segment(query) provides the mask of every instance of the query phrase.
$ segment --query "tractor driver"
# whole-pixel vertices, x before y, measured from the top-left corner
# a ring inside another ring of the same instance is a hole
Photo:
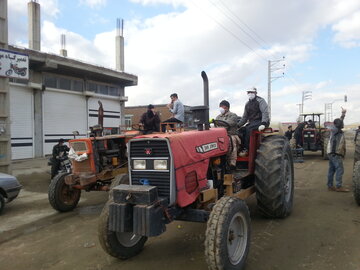
[[[228,130],[228,134],[231,140],[231,148],[229,152],[228,151],[227,159],[230,170],[232,170],[236,169],[236,163],[237,155],[240,143],[240,140],[237,134],[237,122],[238,116],[234,113],[229,111],[230,105],[229,101],[224,100],[220,102],[219,107],[220,114],[216,117],[216,120],[220,120],[225,122],[229,125]]]
[[[251,132],[254,130],[258,130],[261,131],[268,127],[270,123],[270,119],[269,115],[268,106],[265,100],[259,96],[257,96],[257,88],[253,87],[247,91],[247,93],[249,100],[246,104],[242,118],[238,123],[238,127],[242,127],[244,124],[249,123],[245,127],[243,134],[243,149],[240,154],[240,156],[247,156],[248,154],[249,145]]]

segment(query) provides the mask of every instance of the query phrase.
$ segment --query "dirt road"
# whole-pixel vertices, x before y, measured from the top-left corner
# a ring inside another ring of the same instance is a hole
[[[21,197],[7,206],[4,215],[0,217],[0,269],[34,270],[45,269],[111,269],[133,270],[142,269],[206,269],[203,244],[206,224],[198,224],[182,222],[175,222],[167,227],[167,232],[160,237],[149,239],[143,251],[139,256],[122,262],[109,256],[101,249],[97,237],[97,220],[108,194],[99,192],[83,193],[79,206],[74,212],[62,214],[56,213],[49,205],[47,199],[48,176],[42,172],[18,177],[24,186]],[[307,155],[303,164],[295,164],[296,182],[294,211],[291,216],[283,220],[264,219],[256,212],[256,201],[253,197],[247,201],[251,212],[252,224],[252,234],[251,249],[247,263],[246,270],[306,269],[327,270],[331,269],[352,270],[360,270],[360,208],[355,203],[351,193],[328,192],[325,185],[328,162],[321,159],[320,154]],[[350,147],[345,163],[344,184],[351,186],[352,155],[353,151]]]

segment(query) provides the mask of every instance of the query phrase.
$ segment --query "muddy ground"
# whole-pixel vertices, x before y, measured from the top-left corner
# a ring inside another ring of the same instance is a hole
[[[105,253],[100,246],[97,236],[97,223],[99,215],[108,195],[104,192],[83,193],[79,206],[75,211],[63,214],[55,212],[50,206],[47,199],[48,174],[39,170],[33,174],[24,168],[24,173],[18,177],[24,187],[19,198],[6,206],[4,213],[0,218],[0,269],[34,270],[45,269],[120,269],[124,270],[157,269],[207,269],[204,256],[204,235],[206,224],[175,222],[168,226],[165,234],[148,240],[142,253],[134,258],[124,261],[113,258]],[[258,214],[254,197],[247,200],[251,212],[252,224],[251,248],[247,263],[246,270],[306,269],[327,270],[333,269],[350,270],[360,270],[360,207],[356,205],[351,193],[328,192],[325,185],[328,165],[327,161],[322,160],[319,153],[308,153],[303,164],[295,164],[295,177],[296,183],[294,207],[292,215],[286,219],[276,220],[265,219]],[[350,145],[345,162],[344,184],[351,187],[351,182],[353,150]]]

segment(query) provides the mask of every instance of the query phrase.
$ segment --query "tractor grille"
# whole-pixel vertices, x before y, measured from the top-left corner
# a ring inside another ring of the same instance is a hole
[[[148,157],[170,157],[170,155],[167,143],[165,140],[142,140],[140,141],[132,141],[131,143],[130,150],[130,154],[131,158]],[[145,153],[145,149],[151,149],[152,152],[150,156]]]
[[[168,160],[169,171],[160,171],[154,170],[152,166],[145,171],[137,171],[131,170],[131,180],[133,185],[141,185],[140,179],[148,179],[150,185],[158,187],[158,193],[159,197],[163,197],[170,198],[171,165],[171,161],[170,154],[167,142],[164,140],[139,140],[135,141],[130,141],[130,159],[140,159],[144,158],[147,160],[147,164],[151,163],[152,159],[159,159],[163,158]],[[151,154],[148,152],[151,151]]]

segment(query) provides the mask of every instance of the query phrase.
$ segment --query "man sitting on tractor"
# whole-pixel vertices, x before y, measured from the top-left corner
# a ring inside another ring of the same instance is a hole
[[[230,146],[231,148],[227,156],[228,163],[230,167],[230,171],[236,169],[236,163],[237,155],[240,143],[240,140],[237,134],[237,122],[238,116],[234,113],[229,111],[230,105],[229,101],[224,100],[220,102],[219,107],[220,114],[216,117],[216,120],[225,121],[228,125],[227,130],[229,136],[231,140]]]
[[[257,89],[254,87],[247,91],[247,93],[249,100],[246,104],[242,118],[238,124],[238,127],[242,127],[244,124],[248,123],[243,130],[243,149],[239,156],[247,156],[249,147],[251,131],[256,130],[261,131],[268,127],[270,123],[270,119],[269,115],[268,106],[265,100],[259,96],[257,96]]]

